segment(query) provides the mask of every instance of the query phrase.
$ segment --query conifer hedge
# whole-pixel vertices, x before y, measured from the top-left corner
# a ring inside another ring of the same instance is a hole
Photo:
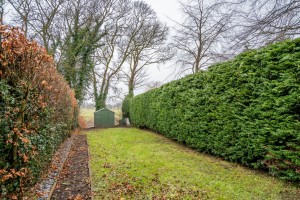
[[[39,178],[43,170],[47,168],[55,151],[66,137],[68,137],[76,119],[77,103],[74,93],[70,88],[68,84],[57,71],[55,64],[51,56],[47,54],[46,50],[35,42],[27,40],[23,33],[18,29],[0,25],[0,40],[1,44],[0,49],[0,199],[21,199],[23,194],[24,188],[33,185]]]
[[[209,153],[223,158],[232,161],[256,168],[268,169],[271,174],[290,181],[300,182],[300,39],[270,45],[261,49],[248,51],[239,55],[230,61],[213,65],[207,70],[166,84],[161,87],[137,96],[132,99],[130,105],[130,115],[131,121],[135,126],[149,128],[177,141],[184,143],[200,151]]]

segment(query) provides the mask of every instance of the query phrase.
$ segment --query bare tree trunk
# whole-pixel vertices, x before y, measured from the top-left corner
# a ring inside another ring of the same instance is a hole
[[[127,61],[129,65],[128,69],[124,71],[125,76],[126,78],[125,83],[128,87],[128,93],[133,95],[134,89],[145,85],[147,80],[148,73],[147,72],[147,68],[151,66],[151,65],[163,63],[172,58],[173,54],[170,46],[166,44],[168,32],[168,27],[161,23],[158,19],[153,9],[148,5],[145,2],[139,1],[134,3],[134,9],[137,14],[132,17],[133,24],[131,25],[134,27],[140,27],[133,37],[133,41],[130,52],[130,57]]]
[[[136,74],[132,73],[130,78],[128,82],[128,94],[134,94],[134,87],[135,89],[134,82],[135,75]]]
[[[108,94],[109,86],[109,81],[104,88],[104,89],[95,100],[96,102],[95,101],[96,106],[96,110],[98,110],[102,108],[106,107],[106,102]]]
[[[0,22],[2,26],[4,20],[3,17],[4,19],[4,2],[5,4],[4,0],[0,0]]]

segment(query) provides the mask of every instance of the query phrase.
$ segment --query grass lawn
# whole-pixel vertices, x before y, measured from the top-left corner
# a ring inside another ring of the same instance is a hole
[[[260,172],[242,167],[234,163],[226,162],[214,157],[199,153],[154,133],[133,128],[112,128],[86,132],[90,149],[91,159],[90,163],[92,171],[92,187],[95,195],[95,199],[229,199],[237,199],[241,200],[252,199],[299,199],[300,192],[299,189],[277,179]]]

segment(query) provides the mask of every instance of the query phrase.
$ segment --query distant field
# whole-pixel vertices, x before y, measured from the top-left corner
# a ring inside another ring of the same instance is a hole
[[[91,120],[93,121],[95,109],[89,108],[80,108],[80,115],[84,117],[86,121],[91,121]]]
[[[210,199],[263,200],[267,199],[274,200],[284,199],[288,200],[299,199],[299,189],[259,171],[252,170],[233,163],[227,162],[214,157],[199,153],[154,133],[133,128],[112,128],[86,132],[91,154],[92,185],[96,200],[105,199]]]
[[[122,118],[122,113],[121,109],[110,109],[115,112],[115,116],[116,120],[118,120]]]

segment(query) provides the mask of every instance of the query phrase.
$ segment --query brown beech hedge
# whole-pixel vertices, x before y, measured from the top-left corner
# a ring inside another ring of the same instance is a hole
[[[0,39],[1,43],[0,50],[0,154],[0,199],[16,199],[21,197],[24,186],[29,186],[37,181],[41,173],[49,163],[54,152],[65,138],[69,135],[75,120],[74,114],[77,108],[77,102],[74,97],[74,93],[63,78],[57,71],[52,57],[48,55],[44,48],[40,46],[35,42],[27,40],[19,29],[9,27],[0,25]]]

